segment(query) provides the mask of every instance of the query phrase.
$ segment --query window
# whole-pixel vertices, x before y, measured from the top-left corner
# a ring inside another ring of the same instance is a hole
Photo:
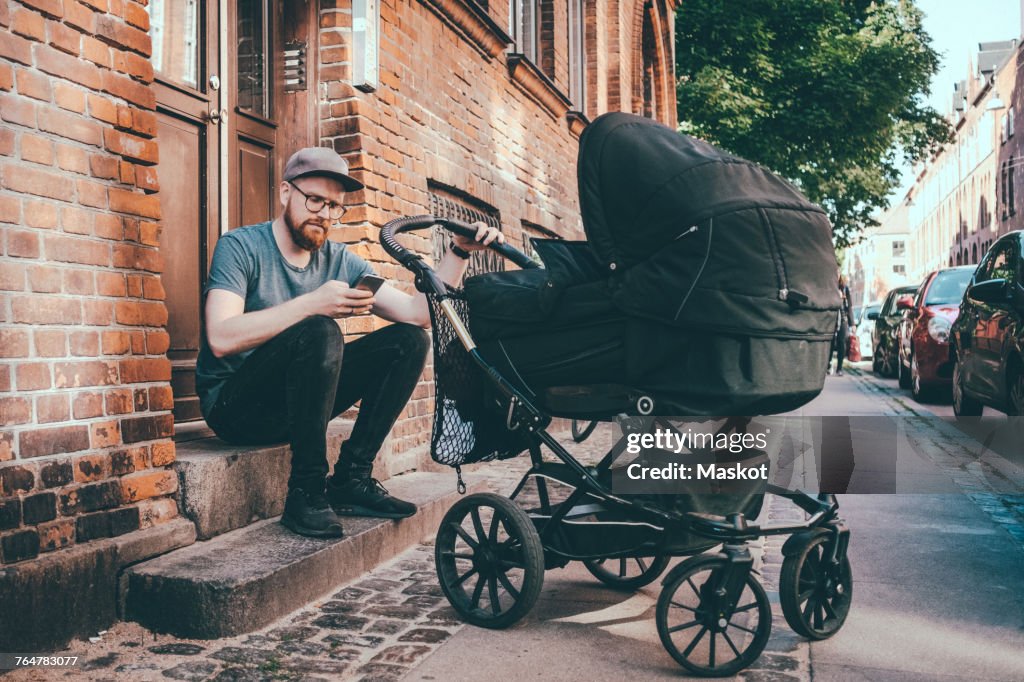
[[[510,36],[513,40],[515,51],[522,54],[534,64],[538,64],[539,24],[538,0],[509,0],[509,22]]]
[[[1007,198],[1008,212],[1010,216],[1015,215],[1015,160],[1013,156],[1011,156],[1007,165]]]
[[[994,279],[1002,279],[1013,280],[1015,273],[1015,261],[1012,241],[1008,240],[997,245],[988,255],[983,265],[979,267],[975,278],[975,282],[982,282]]]
[[[893,265],[893,273],[899,275],[906,275],[906,266],[902,264]]]
[[[239,43],[237,47],[237,77],[238,107],[261,117],[268,118],[273,117],[273,104],[271,100],[271,69],[269,65],[269,57],[271,50],[269,43],[269,18],[266,3],[259,0],[240,0],[237,7],[237,35]]]
[[[449,218],[468,223],[479,221],[493,227],[501,228],[500,214],[497,210],[470,196],[452,189],[428,182],[431,214],[437,217]],[[470,276],[487,272],[505,271],[505,260],[491,249],[483,251],[473,252],[465,276]],[[434,227],[431,234],[431,251],[435,263],[439,261],[447,249],[450,235],[445,229]]]
[[[585,30],[583,8],[583,0],[569,0],[568,14],[569,82],[569,97],[577,111],[583,112],[585,108],[585,74],[586,52],[584,48],[584,40]]]
[[[1000,139],[1001,143],[1006,143],[1009,137],[1008,132],[1009,128],[1008,123],[1008,115],[1000,116]]]
[[[894,240],[892,243],[892,257],[905,257],[905,240]]]
[[[196,89],[199,82],[199,42],[197,38],[199,16],[196,0],[151,0],[148,6],[152,44],[152,66],[158,77]]]
[[[1010,107],[1008,110],[1007,119],[1007,138],[1013,137],[1014,133],[1014,108]]]

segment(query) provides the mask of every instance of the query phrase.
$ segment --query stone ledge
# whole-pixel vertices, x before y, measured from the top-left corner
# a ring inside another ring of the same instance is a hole
[[[532,99],[542,106],[553,118],[557,119],[563,116],[568,112],[571,102],[557,87],[552,80],[524,55],[519,53],[509,53],[507,57],[509,73],[513,81]]]
[[[471,0],[421,0],[422,3],[468,40],[471,45],[487,58],[494,58],[501,54],[512,42],[511,38],[494,20],[487,11]]]
[[[415,516],[398,521],[352,517],[343,518],[346,537],[330,540],[302,537],[287,530],[275,520],[266,520],[132,567],[128,572],[126,616],[150,629],[181,637],[207,639],[230,636],[256,630],[318,598],[436,533],[439,521],[458,497],[452,473],[441,474],[415,473],[395,477],[387,485],[394,495],[416,502],[420,509]],[[472,492],[486,488],[480,475],[466,480]]]
[[[584,129],[589,125],[590,121],[581,111],[570,110],[565,114],[569,129],[572,135],[578,139],[581,135]]]

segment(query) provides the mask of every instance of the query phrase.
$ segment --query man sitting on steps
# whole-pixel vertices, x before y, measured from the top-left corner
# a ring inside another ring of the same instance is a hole
[[[349,175],[347,163],[330,148],[306,148],[293,155],[286,164],[279,190],[281,213],[271,222],[239,228],[219,237],[206,287],[205,328],[197,364],[197,390],[204,419],[220,438],[233,444],[264,444],[287,441],[293,454],[282,524],[299,534],[320,537],[339,537],[344,533],[337,514],[399,518],[415,514],[415,505],[391,496],[371,474],[377,452],[410,397],[422,371],[430,342],[424,328],[429,326],[428,302],[423,294],[409,295],[384,283],[375,294],[355,287],[363,276],[374,273],[370,264],[340,243],[327,240],[328,230],[343,216],[345,193],[363,190],[363,185]],[[479,223],[475,240],[457,236],[435,270],[445,282],[457,286],[464,273],[469,252],[505,238],[495,229]],[[361,399],[361,404],[351,435],[342,447],[329,480],[326,438],[328,422]],[[370,313],[395,323],[346,344],[336,319]]]

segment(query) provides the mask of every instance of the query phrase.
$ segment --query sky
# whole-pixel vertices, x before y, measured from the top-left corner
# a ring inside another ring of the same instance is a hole
[[[940,69],[932,80],[931,93],[926,101],[941,114],[945,114],[952,97],[954,83],[967,77],[968,56],[974,64],[979,42],[989,42],[1018,38],[1021,31],[1020,13],[1022,0],[969,0],[965,3],[954,0],[915,0],[924,14],[924,28],[932,38],[932,46],[940,55]],[[891,199],[897,200],[903,197],[914,180],[909,167],[904,171],[901,186]]]

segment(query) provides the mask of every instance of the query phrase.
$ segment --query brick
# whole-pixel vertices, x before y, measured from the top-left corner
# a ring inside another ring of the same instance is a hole
[[[152,466],[157,467],[166,466],[172,463],[176,460],[176,448],[173,440],[160,443],[154,443],[152,446]]]
[[[33,335],[36,355],[43,358],[52,357],[65,357],[67,354],[67,333],[61,330],[35,329]]]
[[[168,317],[166,306],[162,303],[151,303],[126,301],[116,303],[115,314],[115,319],[120,324],[134,326],[155,326],[160,327],[166,325]]]
[[[142,279],[140,275],[129,274],[127,277],[127,290],[129,298],[142,298]]]
[[[107,239],[120,240],[124,237],[123,221],[123,217],[109,214],[98,214],[95,220],[95,235]]]
[[[144,412],[149,411],[148,400],[148,391],[144,388],[139,388],[134,390],[133,402],[135,412]]]
[[[32,43],[24,38],[7,31],[0,33],[0,57],[24,64],[28,65],[32,65]]]
[[[163,259],[158,249],[137,246],[129,244],[115,244],[113,250],[113,261],[114,267],[119,268],[138,270],[143,270],[151,272],[161,272],[163,268]],[[142,297],[141,280],[137,280],[139,285],[137,289],[133,290],[131,281],[129,283],[129,295],[133,297]]]
[[[12,432],[0,432],[0,462],[6,462],[12,460],[15,456],[13,443],[14,441],[14,437]],[[2,376],[2,372],[0,372],[0,376]]]
[[[152,63],[150,59],[133,53],[121,53],[124,61],[124,68],[118,70],[122,70],[132,77],[145,83],[151,82],[154,77],[154,71]]]
[[[74,481],[73,469],[70,460],[62,460],[55,462],[50,462],[40,467],[39,475],[40,487],[45,488],[54,488],[66,485]]]
[[[121,486],[118,480],[109,480],[98,483],[92,483],[65,490],[60,496],[60,510],[63,515],[72,515],[84,512],[92,512],[112,508],[121,504]]]
[[[50,265],[32,265],[27,270],[29,284],[29,288],[32,292],[43,293],[61,293],[61,278],[59,270]]]
[[[101,449],[121,444],[120,431],[118,422],[113,421],[94,423],[90,425],[90,431],[91,447],[94,449]]]
[[[7,465],[0,468],[0,490],[5,498],[21,493],[30,491],[34,488],[35,480],[35,472],[34,468],[23,466],[11,466]]]
[[[27,529],[8,534],[0,537],[0,558],[4,564],[9,564],[34,558],[39,554],[39,535],[35,529]]]
[[[89,157],[90,172],[95,177],[105,179],[120,179],[118,162],[116,158],[101,154],[94,154]]]
[[[121,273],[100,271],[96,273],[96,279],[97,293],[102,296],[123,297],[126,292],[125,276]]]
[[[8,64],[0,64],[0,90],[9,91],[14,87],[14,72],[12,67]]]
[[[161,215],[159,199],[159,195],[149,195],[110,187],[109,194],[110,209],[116,212],[125,213],[153,219],[160,219]]]
[[[55,551],[69,546],[74,543],[75,533],[75,519],[61,519],[39,525],[36,529],[40,538],[40,551],[43,552]]]
[[[54,89],[54,102],[60,108],[81,114],[85,112],[85,94],[81,89],[62,82],[56,82],[53,87]]]
[[[111,63],[111,49],[104,43],[91,36],[84,36],[81,45],[81,56],[86,59],[103,67],[109,67]]]
[[[4,264],[4,267],[0,268],[0,290],[7,291],[23,291],[25,288],[25,266],[10,262]]]
[[[40,324],[77,324],[82,321],[81,304],[78,300],[52,297],[24,296],[12,298],[11,304],[13,321],[17,323]]]
[[[133,410],[133,398],[131,390],[122,389],[110,391],[105,394],[106,414],[111,415],[130,414]]]
[[[62,427],[24,431],[19,434],[19,447],[21,456],[26,458],[86,450],[89,446],[89,436],[87,426],[64,426]]]
[[[160,470],[137,473],[121,478],[121,489],[122,499],[126,502],[132,502],[172,494],[177,490],[178,479],[173,471],[162,469]]]
[[[45,42],[45,18],[40,14],[24,8],[18,8],[12,16],[11,31],[27,38],[35,42]]]
[[[24,363],[18,365],[16,369],[16,377],[17,387],[19,391],[29,391],[34,390],[49,389],[52,385],[49,365],[45,363]]]
[[[109,301],[101,300],[84,300],[82,304],[83,322],[88,325],[99,326],[105,326],[111,324],[113,313],[113,305]]]
[[[39,258],[39,238],[37,233],[28,231],[21,231],[9,230],[7,236],[7,255],[14,257],[35,258]]]
[[[107,187],[101,183],[83,180],[76,181],[76,187],[78,198],[78,202],[84,206],[102,209],[106,208],[108,204],[107,195]]]
[[[143,280],[143,296],[147,299],[158,300],[162,301],[167,297],[161,281],[158,277],[145,277]]]
[[[70,113],[54,108],[44,108],[39,111],[39,129],[92,146],[99,146],[102,141],[102,128],[98,123]]]
[[[147,353],[151,355],[162,355],[168,351],[170,343],[170,338],[167,332],[163,331],[146,331],[146,341]]]
[[[15,172],[5,172],[3,176],[3,183],[5,188],[16,192],[66,201],[70,200],[73,190],[73,184],[71,180],[57,173],[33,168],[21,167]]]
[[[62,274],[63,283],[62,286],[64,293],[76,295],[91,295],[95,293],[95,288],[93,276],[93,272],[89,270],[73,269],[63,269]]]
[[[29,356],[29,334],[27,330],[21,329],[0,328],[0,358],[23,358]]]
[[[7,122],[28,127],[35,127],[37,118],[36,115],[36,104],[26,99],[21,98],[14,94],[5,92],[0,95],[0,118]]]
[[[19,223],[21,214],[20,207],[20,203],[16,196],[2,196],[0,199],[0,222],[11,223]]]
[[[46,236],[45,245],[47,256],[50,260],[55,261],[91,265],[110,265],[111,261],[110,252],[110,247],[107,243],[57,234]]]
[[[121,476],[148,469],[146,453],[148,448],[142,447],[116,451],[111,454],[110,458],[112,475],[117,476]]]
[[[95,11],[75,0],[64,0],[64,22],[87,33],[93,33],[95,28]]]
[[[77,394],[72,401],[72,411],[74,419],[86,419],[103,415],[103,396],[98,393],[85,392]]]
[[[57,514],[56,501],[56,495],[52,492],[44,492],[22,498],[22,512],[25,525],[33,525],[50,521],[56,518]]]
[[[118,176],[122,184],[136,184],[135,165],[128,161],[120,161],[118,165]]]
[[[31,227],[49,229],[56,228],[58,220],[58,208],[55,204],[39,201],[26,199],[22,202],[24,219],[25,224]],[[25,140],[23,140],[23,151],[24,149]]]
[[[127,353],[130,348],[130,337],[126,332],[118,331],[111,331],[101,333],[102,353],[105,355],[121,355]]]
[[[110,537],[111,533],[111,526],[109,513],[103,512],[98,512],[96,513],[83,515],[75,519],[76,527],[76,543],[82,543],[87,542],[92,540]]]
[[[72,356],[83,357],[95,357],[99,355],[99,335],[97,332],[85,331],[74,331],[69,334],[70,347]]]
[[[143,136],[151,138],[157,136],[158,127],[157,118],[155,114],[151,111],[139,109],[131,109],[131,129]]]
[[[147,528],[164,523],[174,518],[178,518],[178,511],[175,499],[171,497],[144,500],[137,505],[140,511],[140,528]]]
[[[18,498],[10,498],[6,499],[0,499],[0,531],[8,530],[16,528],[21,525],[21,500]]]
[[[122,45],[146,57],[151,56],[151,43],[148,33],[116,20],[109,16],[98,16],[96,20],[96,35],[113,46]]]
[[[5,127],[0,127],[0,155],[5,156],[13,156],[15,147],[15,135],[13,130]],[[15,222],[4,218],[0,217],[0,222]],[[0,77],[3,73],[2,66],[0,63]],[[9,202],[12,198],[10,197],[4,198]],[[0,211],[0,216],[4,214]]]
[[[62,363],[56,363],[54,367],[55,384],[57,388],[114,385],[118,384],[118,370],[115,362],[95,361],[86,361]]]
[[[39,396],[36,400],[36,415],[37,421],[41,424],[59,422],[67,422],[70,418],[70,402],[68,394],[54,394],[50,395]]]
[[[107,98],[99,95],[87,94],[87,100],[89,112],[92,117],[110,124],[116,124],[118,120],[116,105]]]
[[[111,71],[102,71],[101,80],[100,88],[104,91],[146,109],[155,109],[155,92],[146,85],[140,83],[125,75]]]
[[[36,65],[40,70],[76,83],[93,90],[99,90],[103,83],[100,68],[91,63],[72,56],[51,47],[39,45],[35,51]]]
[[[57,164],[61,169],[81,174],[89,173],[88,153],[83,149],[63,144],[57,144]]]
[[[16,397],[4,397],[0,399],[0,426],[8,426],[29,423],[32,419],[32,410],[31,403],[28,399]]]
[[[59,18],[63,17],[63,9],[61,0],[21,0],[22,3],[30,7],[32,7],[45,14],[52,17]]]
[[[26,69],[18,69],[15,75],[18,94],[47,102],[52,98],[52,89],[49,78],[37,72]]]
[[[26,134],[22,136],[21,149],[21,158],[25,161],[47,165],[52,165],[54,156],[53,147],[52,142],[43,137]]]
[[[89,211],[70,206],[68,207],[62,207],[60,211],[60,222],[65,232],[76,234],[88,235],[92,232],[93,218],[93,213]]]
[[[122,440],[126,444],[171,437],[173,433],[173,416],[169,414],[152,416],[130,419],[123,419],[121,423]]]
[[[138,359],[134,358],[121,360],[119,364],[120,374],[122,382],[128,384],[161,381],[169,381],[171,377],[171,363],[166,357]]]
[[[159,178],[155,167],[139,166],[133,167],[134,183],[138,187],[147,191],[154,192],[159,190]],[[159,244],[159,226],[155,223],[145,223],[152,228],[150,238],[143,237],[143,243],[155,245]]]
[[[50,44],[55,48],[75,57],[80,56],[82,44],[82,36],[81,32],[69,26],[57,22],[49,21],[48,26],[50,40]]]
[[[74,481],[81,483],[102,480],[111,477],[109,456],[102,454],[91,454],[76,458],[73,465],[74,473]],[[77,503],[77,496],[74,501]]]
[[[114,510],[109,512],[111,529],[111,537],[116,537],[139,529],[141,520],[139,507],[134,506]]]
[[[150,27],[150,21],[148,12],[141,6],[133,2],[127,2],[124,7],[124,17],[127,22],[143,31],[148,31]]]
[[[139,242],[139,219],[128,217],[123,217],[124,237],[125,241]],[[126,249],[131,249],[136,247],[127,246]]]

